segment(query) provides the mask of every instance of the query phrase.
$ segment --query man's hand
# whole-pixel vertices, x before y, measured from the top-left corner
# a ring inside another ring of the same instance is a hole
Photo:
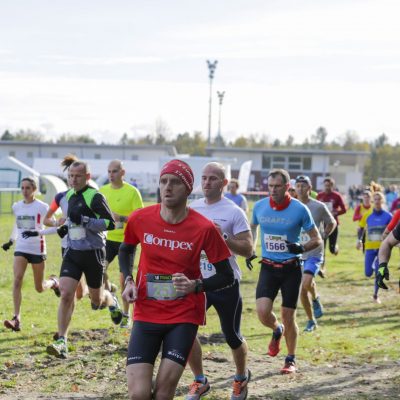
[[[291,243],[287,241],[285,241],[289,252],[295,254],[301,254],[305,252],[305,250],[304,246],[299,243]]]
[[[8,251],[11,246],[13,245],[13,242],[10,238],[10,240],[2,245],[2,249],[5,251]]]
[[[384,279],[387,280],[389,280],[389,271],[387,263],[383,263],[379,264],[377,275],[377,283],[378,287],[386,290],[388,289],[387,285],[384,283]]]
[[[62,225],[58,228],[57,229],[57,233],[60,238],[64,238],[68,233],[68,226],[66,225]]]
[[[172,275],[172,279],[174,287],[178,295],[185,295],[189,293],[191,293],[195,291],[196,284],[196,280],[191,280],[181,273],[176,273]]]
[[[137,288],[135,283],[133,280],[129,280],[126,282],[126,286],[122,294],[123,301],[124,300],[129,303],[133,303],[136,301],[137,297]]]
[[[258,257],[254,254],[250,257],[248,258],[246,258],[246,266],[251,272],[253,268],[252,261]]]

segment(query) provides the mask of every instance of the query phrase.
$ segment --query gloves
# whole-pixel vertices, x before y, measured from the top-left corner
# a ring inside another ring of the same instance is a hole
[[[66,225],[61,225],[61,226],[57,228],[57,233],[60,238],[64,238],[68,233],[68,226]]]
[[[8,251],[11,246],[12,246],[13,242],[11,239],[10,240],[2,245],[2,249],[5,251]]]
[[[250,271],[254,268],[253,267],[251,260],[252,261],[258,257],[254,254],[251,257],[247,258],[246,259],[246,266]]]
[[[28,239],[27,238],[39,236],[39,232],[37,231],[23,231],[22,234],[21,234],[24,239]]]
[[[384,279],[387,280],[389,280],[389,270],[387,264],[388,263],[381,263],[378,268],[377,275],[376,279],[378,287],[386,290],[388,289],[387,285],[384,283]]]
[[[288,252],[295,254],[300,254],[305,252],[304,246],[299,243],[291,243],[287,241],[285,241],[288,249]]]

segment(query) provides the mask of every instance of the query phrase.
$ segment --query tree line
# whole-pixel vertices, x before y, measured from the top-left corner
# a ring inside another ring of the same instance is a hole
[[[386,134],[382,133],[374,140],[370,142],[361,139],[356,132],[350,131],[329,141],[326,128],[320,127],[301,143],[296,143],[293,135],[289,135],[285,140],[268,138],[270,136],[257,134],[243,135],[231,140],[227,140],[219,135],[211,141],[211,147],[224,147],[270,149],[306,149],[331,150],[365,151],[371,154],[364,172],[364,179],[365,183],[382,178],[398,178],[397,164],[400,157],[400,143],[391,144]],[[208,144],[202,132],[180,133],[171,139],[165,126],[161,121],[156,124],[155,133],[138,137],[130,136],[124,132],[117,144],[124,145],[174,145],[179,154],[189,154],[195,156],[206,156]],[[84,134],[76,135],[67,133],[51,140],[45,138],[42,133],[29,130],[22,130],[12,133],[7,129],[1,137],[0,141],[37,141],[47,143],[69,143],[104,144],[96,142],[90,134]]]

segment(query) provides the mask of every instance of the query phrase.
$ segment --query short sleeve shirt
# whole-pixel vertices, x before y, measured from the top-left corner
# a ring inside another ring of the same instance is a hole
[[[201,278],[200,266],[200,255],[203,250],[212,264],[229,258],[231,254],[225,242],[212,222],[194,210],[189,208],[187,217],[178,224],[169,224],[160,217],[160,203],[136,211],[129,217],[125,231],[125,243],[134,245],[141,244],[141,252],[136,279],[136,284],[138,288],[138,297],[134,309],[134,320],[163,324],[178,323],[191,323],[199,325],[204,324],[205,318],[205,298],[204,293],[195,294],[191,293],[181,298],[174,300],[160,300],[148,299],[147,292],[147,274],[164,274],[183,273],[190,279],[196,279]]]
[[[291,199],[288,207],[283,210],[274,210],[270,205],[269,197],[256,202],[253,209],[252,224],[256,225],[260,225],[261,233],[261,239],[262,257],[275,261],[284,261],[299,256],[289,252],[286,245],[286,241],[293,243],[300,241],[300,233],[302,229],[306,232],[310,231],[315,225],[310,212],[306,206],[296,199]]]
[[[375,250],[379,249],[382,239],[382,235],[390,221],[392,217],[391,213],[384,210],[378,211],[374,210],[368,214],[364,214],[360,222],[360,227],[366,230],[365,250]]]

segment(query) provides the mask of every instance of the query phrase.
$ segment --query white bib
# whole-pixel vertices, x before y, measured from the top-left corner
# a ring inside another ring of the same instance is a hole
[[[77,225],[73,225],[69,227],[68,234],[70,239],[73,240],[80,240],[86,238],[86,229],[81,226]]]
[[[288,252],[287,246],[286,245],[287,235],[264,234],[264,241],[266,248],[267,251],[270,252],[281,253]]]

